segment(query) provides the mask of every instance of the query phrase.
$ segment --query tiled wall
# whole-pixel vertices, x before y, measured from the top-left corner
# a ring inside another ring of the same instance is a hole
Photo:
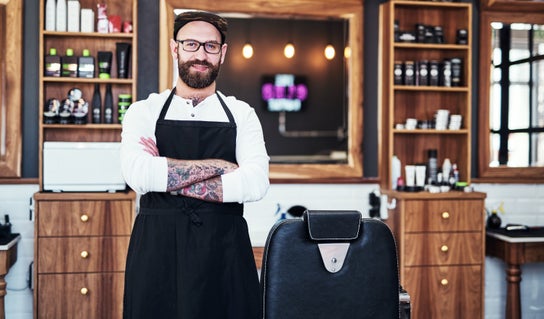
[[[245,215],[251,231],[253,244],[263,246],[269,229],[280,216],[276,212],[279,203],[280,213],[295,205],[302,205],[309,209],[354,209],[362,211],[365,216],[368,210],[368,194],[377,189],[378,185],[368,184],[303,184],[273,184],[265,198],[258,202],[247,204]],[[9,213],[14,231],[23,235],[18,247],[18,260],[7,276],[7,294],[5,298],[6,319],[32,319],[32,291],[28,288],[29,266],[33,260],[33,239],[34,225],[30,218],[30,198],[38,189],[37,185],[0,185],[0,218]],[[499,215],[505,223],[520,223],[538,225],[544,225],[544,185],[501,185],[481,184],[475,186],[476,190],[487,192],[486,208],[497,207],[502,201],[506,213]],[[526,265],[522,268],[523,278],[521,283],[523,318],[535,319],[544,317],[544,263]],[[487,257],[486,262],[485,287],[485,317],[491,319],[504,318],[504,309],[506,290],[504,263],[498,259]]]

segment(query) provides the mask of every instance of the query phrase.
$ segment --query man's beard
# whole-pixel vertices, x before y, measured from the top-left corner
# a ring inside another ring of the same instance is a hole
[[[178,58],[178,70],[179,76],[185,84],[186,83],[190,88],[200,89],[208,87],[214,82],[218,75],[220,67],[220,63],[214,66],[214,65],[206,61],[195,60],[193,61],[181,62]],[[192,73],[189,68],[193,65],[200,65],[198,64],[207,66],[209,71],[205,72],[196,72]]]

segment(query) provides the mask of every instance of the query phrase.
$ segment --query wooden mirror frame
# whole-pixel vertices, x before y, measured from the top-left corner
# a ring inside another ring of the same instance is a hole
[[[171,59],[168,43],[171,38],[174,19],[173,10],[177,8],[191,8],[219,12],[236,12],[252,14],[262,14],[284,16],[326,17],[333,16],[349,20],[349,42],[351,50],[351,57],[348,62],[349,73],[348,82],[349,97],[348,118],[348,159],[347,164],[270,164],[270,178],[272,182],[312,182],[358,180],[362,178],[362,122],[363,58],[362,46],[363,30],[363,8],[361,0],[274,0],[266,1],[246,0],[224,1],[219,2],[212,0],[191,1],[187,0],[160,0],[160,27],[159,92],[170,88],[172,77]]]
[[[21,131],[22,127],[21,121],[22,99],[22,40],[23,26],[22,22],[23,12],[23,0],[0,0],[0,11],[2,27],[2,34],[0,34],[0,46],[2,46],[2,51],[0,55],[0,166],[0,178],[17,178],[21,177],[21,167],[22,145]]]
[[[490,149],[490,140],[489,136],[490,128],[490,122],[489,118],[490,114],[489,105],[490,101],[490,84],[491,64],[489,63],[491,55],[491,22],[498,21],[506,23],[525,23],[544,24],[544,12],[522,12],[516,11],[482,11],[480,15],[480,63],[479,72],[480,76],[479,87],[479,160],[478,164],[479,168],[478,182],[485,182],[510,183],[544,183],[544,167],[489,167],[490,157],[489,151]]]

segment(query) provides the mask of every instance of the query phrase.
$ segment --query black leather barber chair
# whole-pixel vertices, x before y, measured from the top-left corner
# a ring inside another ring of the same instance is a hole
[[[409,296],[399,285],[397,256],[394,238],[388,226],[379,220],[363,218],[359,211],[306,211],[302,218],[282,220],[271,229],[265,246],[261,274],[261,287],[263,299],[263,319],[386,319],[409,318]]]

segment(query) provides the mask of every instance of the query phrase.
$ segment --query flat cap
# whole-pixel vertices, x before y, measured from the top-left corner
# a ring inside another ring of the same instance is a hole
[[[174,24],[174,31],[173,35],[174,39],[175,39],[179,30],[186,24],[190,22],[197,21],[202,21],[207,22],[211,24],[220,32],[221,36],[222,43],[225,43],[228,25],[227,20],[220,16],[210,12],[202,11],[187,11],[177,15]]]

